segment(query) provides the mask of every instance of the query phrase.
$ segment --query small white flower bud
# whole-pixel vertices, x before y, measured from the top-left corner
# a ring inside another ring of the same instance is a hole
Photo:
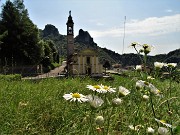
[[[149,96],[145,95],[143,95],[143,100],[145,101],[149,100]]]
[[[149,135],[154,134],[155,130],[151,127],[148,127],[147,130],[147,132]]]
[[[159,127],[158,130],[159,135],[167,135],[168,131],[167,128],[163,127]]]
[[[95,119],[96,124],[99,125],[103,125],[104,121],[104,120],[103,116],[97,116]]]
[[[118,98],[114,98],[112,101],[112,105],[116,107],[120,105],[122,103],[122,99]]]

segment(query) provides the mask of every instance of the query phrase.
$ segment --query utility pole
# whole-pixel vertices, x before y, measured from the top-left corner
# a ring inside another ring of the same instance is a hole
[[[125,37],[125,29],[126,19],[126,15],[124,18],[124,31],[123,40],[123,44],[122,55],[124,53],[124,49]]]

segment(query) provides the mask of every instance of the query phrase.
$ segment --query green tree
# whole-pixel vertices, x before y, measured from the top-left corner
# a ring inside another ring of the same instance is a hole
[[[51,49],[53,58],[53,62],[55,62],[59,63],[59,56],[57,48],[56,49],[55,44],[52,40],[48,40],[46,41]]]
[[[8,31],[8,35],[4,37],[1,41],[2,42],[1,47],[2,53],[3,51],[2,57],[7,59],[9,64],[10,63],[15,62],[16,64],[21,65],[25,64],[27,65],[32,64],[36,64],[41,58],[42,60],[42,53],[41,55],[42,46],[39,46],[38,41],[39,43],[39,34],[37,26],[33,24],[29,17],[28,12],[23,3],[23,0],[14,0],[14,4],[10,1],[6,1],[5,5],[3,5],[1,16],[0,24],[1,30],[0,29],[0,34],[5,33],[3,32]]]

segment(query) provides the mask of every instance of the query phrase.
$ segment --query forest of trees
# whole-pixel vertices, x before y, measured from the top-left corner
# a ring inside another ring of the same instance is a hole
[[[41,39],[39,34],[39,30],[36,25],[32,22],[30,18],[29,19],[28,11],[25,7],[23,0],[14,0],[13,2],[9,1],[6,1],[4,5],[2,7],[2,11],[0,15],[0,65],[3,66],[7,65],[11,66],[12,65],[16,66],[27,65],[34,65],[43,64],[43,66],[47,66],[51,65],[51,64],[59,61],[58,51],[57,50],[55,46],[53,41],[49,40],[43,40]]]

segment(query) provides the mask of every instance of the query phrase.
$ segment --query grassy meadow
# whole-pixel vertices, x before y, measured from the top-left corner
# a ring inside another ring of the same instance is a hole
[[[126,72],[121,75],[112,75],[115,80],[101,79],[96,80],[88,77],[81,78],[77,77],[75,78],[47,79],[34,81],[30,80],[26,80],[0,79],[0,135],[108,135],[135,135],[158,134],[158,128],[163,127],[167,129],[169,134],[173,134],[175,135],[179,133],[180,118],[180,112],[179,108],[180,104],[179,100],[180,90],[179,83],[170,79],[164,79],[162,80],[158,78],[147,80],[147,75],[134,71],[136,72]],[[79,93],[85,95],[90,95],[97,96],[103,100],[102,105],[98,105],[98,100],[92,104],[88,102],[69,101],[62,97],[65,95],[70,93]],[[143,80],[154,85],[160,91],[158,95],[152,93],[147,89],[143,88],[139,89],[136,85],[137,80]],[[110,86],[116,90],[116,92],[98,93],[87,88],[87,85],[101,85]],[[119,94],[119,86],[122,86],[131,92],[128,94]],[[146,94],[148,98],[142,97]],[[147,129],[151,127],[154,131]],[[114,100],[115,98],[121,100]],[[118,102],[111,102],[116,101]]]

